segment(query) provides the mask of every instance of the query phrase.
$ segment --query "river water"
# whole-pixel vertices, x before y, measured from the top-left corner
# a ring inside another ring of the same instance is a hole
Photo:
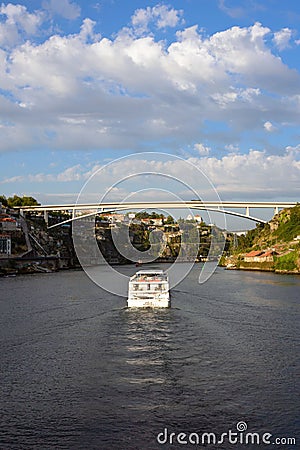
[[[200,265],[196,265],[186,279],[172,291],[172,309],[135,311],[126,309],[126,299],[106,293],[88,279],[84,272],[74,271],[0,279],[1,395],[1,410],[0,449],[52,449],[143,450],[191,448],[196,449],[300,448],[299,423],[300,414],[299,395],[300,374],[299,355],[300,277],[218,269],[209,281],[200,286],[197,281]],[[237,422],[245,422],[248,432],[273,435],[267,439],[273,444],[275,438],[297,438],[296,446],[284,440],[271,446],[261,442],[254,445],[222,440],[217,444],[207,443],[196,445],[196,435],[202,439],[202,433],[214,433],[218,437],[229,430],[237,431]],[[122,267],[122,271],[129,275],[135,271],[135,267]],[[188,444],[180,443],[187,438]]]

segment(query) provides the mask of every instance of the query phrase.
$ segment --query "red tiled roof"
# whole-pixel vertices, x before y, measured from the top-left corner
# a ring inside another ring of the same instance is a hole
[[[269,250],[267,251],[261,255],[260,256],[264,257],[271,256],[275,253],[277,253],[272,250]]]
[[[9,217],[3,217],[5,218],[0,218],[0,221],[3,222],[14,222],[14,223],[17,221]]]
[[[260,250],[256,251],[252,251],[244,256],[248,257],[252,257],[261,255],[263,252]]]

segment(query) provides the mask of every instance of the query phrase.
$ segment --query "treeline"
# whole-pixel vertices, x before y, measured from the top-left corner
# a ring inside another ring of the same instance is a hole
[[[40,205],[36,199],[30,196],[23,196],[21,197],[15,194],[13,197],[8,197],[8,198],[4,195],[0,195],[0,203],[5,207],[11,208],[21,206],[33,206]]]

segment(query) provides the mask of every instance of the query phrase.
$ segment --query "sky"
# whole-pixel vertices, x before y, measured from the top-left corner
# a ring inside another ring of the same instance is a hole
[[[172,154],[199,167],[215,187],[222,200],[250,200],[300,201],[300,2],[295,0],[187,0],[163,2],[130,0],[73,1],[69,0],[6,2],[0,3],[0,193],[6,195],[32,195],[42,203],[67,202],[75,201],[78,194],[93,172],[115,159],[147,152],[170,154],[170,160],[163,158],[164,170],[180,177],[181,164],[179,159],[175,164]],[[117,163],[120,178],[126,175],[126,165]],[[109,177],[104,177],[99,192],[109,188]],[[140,156],[130,160],[139,167]],[[152,165],[161,166],[158,156]]]

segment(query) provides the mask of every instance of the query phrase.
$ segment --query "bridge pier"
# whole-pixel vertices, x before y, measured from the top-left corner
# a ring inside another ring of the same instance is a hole
[[[45,222],[47,225],[48,227],[49,221],[49,215],[47,210],[45,210],[44,213],[44,218]]]
[[[250,215],[250,209],[248,205],[246,208],[245,216],[246,215],[248,218]]]
[[[275,206],[274,209],[274,215],[278,214],[279,213],[279,209],[278,206]]]

